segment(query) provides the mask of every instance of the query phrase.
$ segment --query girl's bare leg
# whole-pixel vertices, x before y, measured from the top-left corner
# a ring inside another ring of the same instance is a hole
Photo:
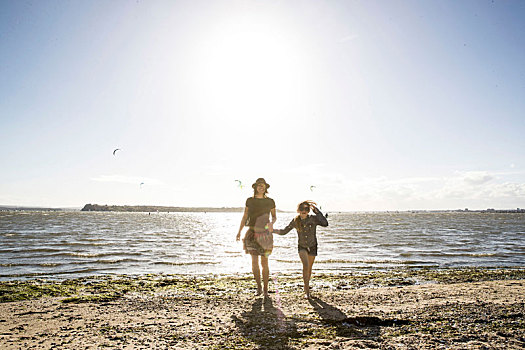
[[[315,259],[315,256],[312,256],[308,255],[309,269],[308,284],[308,286],[311,279],[312,270]]]
[[[309,256],[306,250],[301,250],[300,249],[299,254],[303,267],[303,273],[304,291],[307,298],[311,297],[310,296],[309,284],[311,273],[311,266]]]
[[[262,274],[264,289],[264,295],[267,296],[268,296],[269,273],[268,257],[264,256],[261,256]]]
[[[262,293],[261,282],[261,278],[259,266],[259,259],[258,255],[251,255],[252,261],[252,270],[257,286],[257,295],[259,295]],[[263,275],[264,273],[264,265],[263,267]]]

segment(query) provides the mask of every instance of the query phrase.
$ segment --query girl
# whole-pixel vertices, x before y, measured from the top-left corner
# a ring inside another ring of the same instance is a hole
[[[254,195],[246,200],[246,205],[236,240],[239,241],[242,229],[245,225],[249,227],[243,240],[243,248],[247,254],[251,254],[252,260],[252,270],[257,286],[257,295],[260,295],[264,290],[264,295],[268,297],[268,288],[269,274],[268,257],[271,253],[273,248],[273,237],[271,232],[276,219],[275,201],[267,196],[268,190],[270,186],[263,178],[259,178],[252,186],[254,190]],[[263,289],[261,287],[261,275],[259,265],[259,256],[262,269]],[[270,213],[272,218],[270,223]]]
[[[298,253],[303,265],[303,272],[304,290],[306,298],[310,298],[310,294],[309,283],[311,275],[313,263],[317,254],[317,249],[316,226],[319,225],[326,227],[329,225],[327,220],[317,207],[315,202],[310,201],[304,201],[299,204],[297,211],[300,214],[292,220],[283,230],[274,230],[273,232],[283,236],[295,228],[298,234]],[[311,208],[315,216],[309,214]]]

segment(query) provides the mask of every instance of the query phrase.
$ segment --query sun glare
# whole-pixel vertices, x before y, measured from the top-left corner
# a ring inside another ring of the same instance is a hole
[[[306,84],[301,84],[302,69],[301,51],[295,40],[291,40],[293,33],[288,29],[276,24],[270,26],[268,19],[246,18],[241,19],[232,17],[226,22],[217,23],[204,32],[202,40],[198,40],[196,60],[193,64],[193,88],[198,91],[201,98],[207,101],[207,109],[215,115],[237,122],[243,120],[246,114],[278,117],[275,111],[290,114],[294,98],[290,96],[299,93]]]

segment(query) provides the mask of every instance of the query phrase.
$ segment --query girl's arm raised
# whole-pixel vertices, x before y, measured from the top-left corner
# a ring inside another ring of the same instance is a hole
[[[313,209],[314,214],[315,214],[320,226],[326,227],[328,226],[328,222],[326,218],[322,213],[317,207],[313,206],[312,211]]]

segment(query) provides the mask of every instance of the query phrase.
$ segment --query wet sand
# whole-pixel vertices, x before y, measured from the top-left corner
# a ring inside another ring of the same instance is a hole
[[[372,275],[313,275],[313,296],[309,301],[303,297],[301,279],[296,275],[284,276],[277,274],[272,276],[270,298],[256,297],[252,279],[248,277],[215,277],[153,276],[85,279],[59,282],[39,281],[0,283],[0,349],[97,349],[104,348],[127,349],[359,349],[367,348],[404,349],[525,349],[525,270],[486,270],[469,269],[461,270],[380,273]]]

